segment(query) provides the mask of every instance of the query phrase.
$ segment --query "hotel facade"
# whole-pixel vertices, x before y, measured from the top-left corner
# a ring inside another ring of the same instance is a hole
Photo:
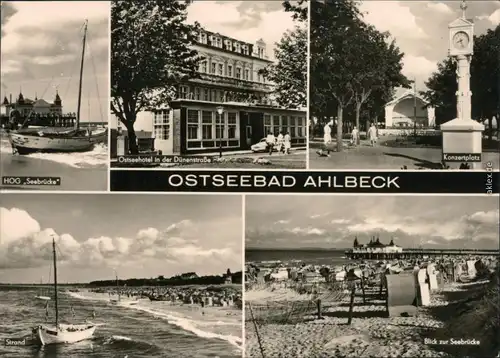
[[[292,146],[301,146],[306,144],[306,111],[281,108],[272,104],[272,84],[267,82],[261,71],[273,62],[268,59],[266,45],[262,39],[253,44],[237,40],[229,37],[203,30],[199,35],[195,48],[202,59],[199,63],[198,76],[181,83],[177,89],[177,98],[171,102],[167,108],[159,108],[150,112],[140,112],[137,121],[151,123],[154,140],[154,149],[164,155],[181,154],[193,154],[219,151],[220,146],[225,151],[247,150],[271,132],[276,135],[289,133],[292,139]],[[122,137],[123,144],[118,143],[118,155],[126,154],[127,139]]]

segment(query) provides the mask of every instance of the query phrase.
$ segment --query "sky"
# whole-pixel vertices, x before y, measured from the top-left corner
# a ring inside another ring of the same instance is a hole
[[[405,52],[403,73],[410,79],[416,78],[418,91],[426,89],[424,83],[437,68],[437,64],[447,57],[448,45],[448,24],[457,18],[461,16],[460,1],[380,1],[368,0],[362,2],[360,9],[364,14],[364,20],[368,23],[374,25],[379,31],[389,31],[404,54]],[[476,0],[467,2],[468,8],[466,12],[467,18],[473,19],[475,26],[474,31],[476,35],[481,35],[489,29],[495,28],[500,22],[500,1],[485,1]]]
[[[40,283],[41,275],[48,280],[52,263],[51,239],[56,238],[58,262],[58,281],[63,282],[89,282],[93,280],[114,279],[114,269],[121,279],[156,277],[160,275],[167,277],[187,272],[196,272],[200,275],[225,273],[228,268],[233,272],[242,271],[242,204],[240,196],[228,195],[159,195],[127,194],[2,194],[0,213],[0,283]]]
[[[280,248],[315,248],[346,249],[352,247],[354,237],[358,238],[359,243],[367,244],[372,236],[379,236],[381,242],[387,244],[393,239],[396,244],[405,248],[464,248],[499,249],[499,205],[498,196],[340,196],[246,196],[246,248],[259,248],[263,249]]]
[[[89,20],[82,95],[81,121],[108,121],[109,95],[109,29],[110,1],[66,1],[42,1],[24,2],[2,1],[1,34],[1,99],[12,94],[14,100],[21,90],[25,98],[32,99],[36,96],[52,103],[58,90],[62,101],[64,113],[77,112],[78,82],[82,47],[83,27],[85,19]]]

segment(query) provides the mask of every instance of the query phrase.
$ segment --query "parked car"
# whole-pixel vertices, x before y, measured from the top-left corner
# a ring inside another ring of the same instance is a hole
[[[268,151],[267,145],[266,138],[262,138],[260,141],[255,144],[254,143],[251,147],[252,152],[256,153],[260,152],[264,152]],[[273,151],[277,151],[278,149],[276,145],[275,145],[273,149]]]

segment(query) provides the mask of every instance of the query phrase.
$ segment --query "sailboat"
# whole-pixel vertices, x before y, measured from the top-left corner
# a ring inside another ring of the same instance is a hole
[[[80,128],[80,117],[82,94],[83,73],[87,33],[88,22],[86,19],[84,27],[83,44],[80,69],[78,99],[76,120],[74,128],[58,128],[54,127],[32,128],[25,128],[29,117],[28,115],[19,129],[12,129],[8,130],[8,137],[14,151],[21,155],[37,152],[83,152],[92,150],[97,143],[104,143],[107,139],[107,128],[100,128],[93,131],[89,128]],[[22,120],[22,114],[17,110],[13,110],[10,115],[12,120],[18,124]]]
[[[117,293],[117,298],[115,299],[111,298],[109,302],[113,304],[130,305],[135,305],[139,303],[139,301],[137,300],[122,300],[121,295],[119,289],[119,284],[118,277],[115,270],[116,283]]]
[[[55,242],[54,238],[52,239],[54,274],[54,289],[55,311],[55,321],[53,326],[44,325],[40,325],[34,328],[33,327],[33,332],[41,345],[57,344],[62,343],[73,343],[88,339],[92,337],[98,325],[93,323],[77,324],[63,324],[59,322],[58,299],[57,270]]]
[[[48,301],[52,299],[48,296],[46,296],[42,295],[42,290],[40,290],[40,292],[34,297],[39,300]],[[43,283],[43,276],[40,282],[41,286]]]

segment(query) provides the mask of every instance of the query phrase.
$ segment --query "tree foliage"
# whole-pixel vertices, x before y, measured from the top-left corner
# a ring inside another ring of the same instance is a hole
[[[274,94],[279,105],[288,108],[296,108],[305,107],[307,102],[307,30],[297,25],[294,30],[287,31],[277,45],[275,51],[276,63],[269,65],[261,72],[267,79],[273,83],[274,89]]]
[[[293,19],[302,22],[307,22],[308,18],[308,1],[306,0],[298,0],[294,1],[287,0],[283,1],[283,7],[284,7],[286,12],[293,12]]]
[[[336,112],[337,122],[337,150],[342,151],[342,138],[344,130],[344,110],[348,111],[354,110],[357,127],[361,114],[362,104],[369,103],[370,107],[366,109],[368,115],[378,115],[383,105],[380,100],[387,99],[395,87],[409,87],[410,82],[401,72],[403,54],[394,42],[388,43],[389,34],[379,32],[375,28],[364,23],[361,14],[358,9],[358,2],[353,0],[316,0],[311,2],[310,49],[311,54],[310,69],[310,113],[318,118],[329,117]],[[368,102],[370,95],[377,94],[373,101]]]
[[[199,58],[198,53],[190,47],[195,42],[199,29],[199,24],[191,25],[186,24],[188,2],[169,0],[145,0],[140,2],[118,0],[112,2],[111,19],[112,24],[111,59],[111,94],[112,100],[111,107],[112,111],[127,128],[132,155],[137,153],[136,137],[134,129],[137,113],[142,110],[147,110],[168,103],[175,95],[176,85],[186,78],[196,77]]]
[[[470,70],[471,75],[470,84],[472,95],[472,118],[481,121],[488,119],[491,128],[493,117],[500,118],[500,95],[499,91],[500,75],[500,24],[494,30],[489,30],[484,34],[474,37],[474,54],[471,61]],[[430,76],[426,83],[428,90],[421,93],[431,106],[436,107],[436,124],[442,124],[456,117],[456,92],[458,88],[456,76],[456,64],[451,58],[447,58],[438,65],[438,70]]]

